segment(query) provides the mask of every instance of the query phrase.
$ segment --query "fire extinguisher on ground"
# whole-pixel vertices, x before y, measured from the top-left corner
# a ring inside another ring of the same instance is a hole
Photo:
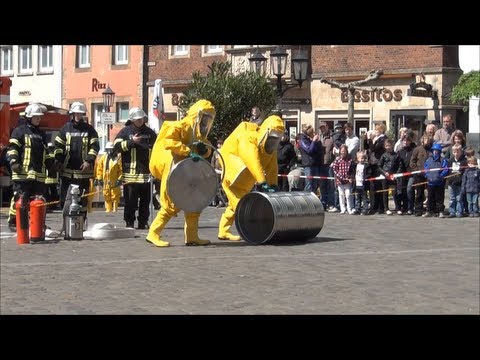
[[[37,195],[32,201],[29,201],[28,195],[24,193],[20,197],[15,204],[16,208],[17,244],[27,244],[31,241],[40,241],[45,240],[45,230],[46,208],[44,205],[45,201],[42,197]]]
[[[31,241],[41,241],[45,240],[45,226],[46,212],[45,199],[37,194],[34,199],[30,203],[30,237]]]

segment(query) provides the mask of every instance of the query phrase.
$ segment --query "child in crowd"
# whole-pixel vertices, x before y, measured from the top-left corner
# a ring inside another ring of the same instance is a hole
[[[452,147],[450,160],[448,161],[448,165],[451,173],[447,181],[450,199],[449,204],[449,213],[448,217],[451,218],[457,217],[461,218],[464,210],[464,203],[461,194],[462,177],[465,170],[467,164],[467,160],[463,154],[462,145],[460,144],[454,144]]]
[[[479,217],[479,212],[478,201],[480,189],[480,171],[478,168],[478,163],[477,158],[472,156],[467,158],[467,162],[468,166],[465,171],[462,178],[461,192],[466,195],[467,203],[467,208],[469,217]]]
[[[431,147],[432,155],[428,157],[423,168],[426,170],[425,176],[427,179],[427,187],[428,205],[427,212],[421,216],[425,217],[437,216],[443,219],[445,187],[445,177],[448,173],[448,163],[445,158],[441,158],[442,148],[441,144],[436,143]],[[440,169],[438,170],[432,170],[434,169]]]
[[[433,137],[428,134],[424,134],[420,140],[420,145],[414,148],[410,160],[410,168],[412,172],[424,170],[425,160],[431,155],[430,151],[433,143]],[[425,192],[425,176],[423,172],[419,173],[415,173],[413,176],[413,182],[412,186],[415,192],[414,209],[415,216],[422,216],[423,208],[423,203],[425,199],[424,190]]]
[[[369,209],[369,203],[368,198],[366,195],[366,191],[369,187],[369,183],[365,180],[372,176],[371,168],[367,160],[367,155],[365,151],[357,151],[356,158],[357,162],[353,165],[353,169],[355,176],[354,190],[355,196],[355,207],[354,214],[358,214],[363,215],[367,214]]]
[[[403,214],[412,215],[414,210],[414,198],[413,179],[411,175],[404,175],[396,178],[396,208],[398,216]],[[408,130],[407,134],[403,140],[403,143],[394,160],[392,168],[392,173],[403,173],[411,171],[410,165],[410,161],[413,151],[416,146],[413,140],[414,133]]]
[[[354,211],[352,207],[352,199],[351,192],[353,180],[353,168],[352,161],[348,154],[348,147],[344,144],[340,146],[340,154],[334,161],[332,167],[335,177],[336,184],[338,188],[339,195],[340,209],[340,214],[345,214],[347,210],[349,214],[354,214]],[[345,197],[347,201],[346,208],[345,210]]]
[[[387,215],[392,215],[393,213],[389,208],[389,191],[393,189],[393,194],[395,206],[397,209],[396,194],[396,182],[393,176],[392,168],[397,154],[393,151],[394,143],[392,139],[387,139],[384,144],[385,152],[381,156],[378,164],[381,174],[384,175],[385,179],[381,180],[382,185],[383,205]]]

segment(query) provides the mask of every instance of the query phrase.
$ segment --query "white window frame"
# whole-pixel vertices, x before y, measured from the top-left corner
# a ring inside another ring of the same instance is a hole
[[[171,52],[170,52],[172,57],[188,56],[189,54],[189,45],[171,45]]]
[[[8,76],[13,74],[13,46],[3,46],[1,47],[1,51],[0,58],[1,56],[0,69],[0,74]],[[8,64],[8,68],[6,69],[4,68],[7,62]]]
[[[53,73],[53,46],[51,45],[39,45],[38,48],[38,72],[41,73]],[[46,50],[47,54],[47,66],[44,66],[42,62],[43,62],[43,54]]]
[[[129,102],[127,101],[123,101],[121,102],[117,102],[116,105],[117,121],[123,123],[127,121],[128,119]],[[126,104],[127,112],[127,117],[124,119],[122,119],[120,118],[121,114],[121,106],[122,104]]]
[[[124,65],[128,64],[128,45],[115,45],[114,48],[114,65]],[[122,58],[119,57],[120,51],[118,50],[123,49],[123,53],[124,57]]]
[[[19,65],[18,70],[19,68],[19,74],[33,74],[32,52],[32,45],[20,45],[18,49],[18,57]],[[25,56],[24,50],[26,50],[27,54],[26,53],[27,59],[27,66],[30,66],[24,68],[23,65],[24,56]]]
[[[205,45],[203,48],[203,53],[206,55],[220,55],[222,54],[224,50],[224,46],[222,45]]]
[[[91,66],[90,61],[90,46],[88,45],[78,45],[77,48],[77,60],[78,68],[88,68]],[[82,56],[85,51],[85,56],[86,62],[82,63]]]

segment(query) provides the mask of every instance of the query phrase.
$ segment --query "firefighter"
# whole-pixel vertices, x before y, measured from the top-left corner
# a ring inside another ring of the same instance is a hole
[[[15,203],[20,196],[25,196],[27,199],[35,195],[43,195],[45,191],[46,168],[53,166],[53,156],[47,152],[47,142],[45,132],[39,128],[41,118],[47,110],[45,106],[36,103],[32,103],[26,107],[25,111],[26,123],[14,129],[11,136],[7,153],[7,157],[12,171],[12,176],[14,196],[12,197],[8,220],[8,224],[11,231],[16,231],[16,214]]]
[[[67,191],[70,184],[74,184],[79,185],[80,193],[89,193],[90,179],[94,179],[94,165],[99,149],[99,143],[98,134],[94,127],[89,124],[85,121],[86,107],[82,102],[73,102],[70,108],[71,120],[62,127],[55,139],[55,155],[56,167],[59,172],[61,183],[61,206],[63,209],[67,195]],[[82,212],[85,219],[86,219],[88,200],[86,196],[81,198]]]
[[[46,201],[48,202],[59,201],[58,187],[59,181],[58,177],[58,173],[53,165],[52,167],[46,169],[46,178],[45,182],[46,188]],[[50,158],[54,159],[55,146],[50,141],[47,145],[47,150]],[[57,204],[51,204],[47,206],[47,211],[50,212],[57,208]]]
[[[138,208],[138,224],[137,229],[147,229],[150,212],[149,207],[151,198],[149,162],[151,152],[157,136],[155,132],[145,124],[147,117],[146,113],[139,107],[134,107],[129,110],[129,117],[124,128],[117,135],[114,142],[114,151],[121,154],[123,177],[122,175],[125,204],[124,209],[124,219],[126,223],[126,227],[134,227],[136,209]]]
[[[161,247],[169,246],[169,242],[162,240],[161,233],[168,221],[180,211],[171,200],[167,193],[167,181],[172,165],[188,157],[192,157],[194,161],[199,161],[200,157],[208,158],[212,151],[203,143],[208,143],[207,137],[215,117],[215,110],[211,102],[204,100],[200,100],[190,107],[185,118],[180,121],[172,122],[167,122],[163,124],[153,150],[153,154],[150,163],[150,169],[154,177],[160,180],[160,199],[161,207],[149,230],[146,240],[156,246]],[[186,245],[207,245],[211,241],[198,238],[198,224],[200,213],[185,213],[184,235]],[[193,145],[196,141],[199,145]]]
[[[277,148],[285,130],[282,119],[275,114],[265,119],[260,126],[254,125],[245,121],[240,124],[226,139],[220,151],[224,159],[225,165],[225,173],[222,185],[228,199],[228,204],[225,211],[220,220],[218,238],[222,240],[239,241],[241,236],[230,234],[230,228],[233,223],[237,205],[241,198],[251,191],[256,182],[259,191],[272,192],[278,190],[278,175]]]
[[[101,156],[96,165],[94,186],[103,186],[103,191],[105,203],[105,212],[117,212],[119,202],[120,200],[121,192],[120,185],[121,187],[122,172],[121,155],[114,152],[114,144],[111,142],[107,142],[105,149],[106,153]]]

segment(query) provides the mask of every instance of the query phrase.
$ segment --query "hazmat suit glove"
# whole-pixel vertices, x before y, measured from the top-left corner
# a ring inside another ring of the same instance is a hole
[[[197,153],[200,155],[205,155],[207,153],[208,149],[205,143],[198,141],[199,142],[194,142],[193,145],[195,145],[197,150]]]
[[[193,159],[192,160],[195,162],[198,162],[201,158],[202,160],[202,157],[196,153],[192,152],[190,152],[189,157]]]
[[[122,185],[122,181],[120,180],[116,180],[115,185],[115,187],[118,187]]]
[[[263,183],[261,183],[259,187],[259,191],[264,192],[272,193],[276,191],[275,187],[273,187],[269,185],[265,182]]]
[[[19,163],[15,163],[11,165],[11,168],[12,172],[16,172],[17,173],[21,171],[21,164]]]

